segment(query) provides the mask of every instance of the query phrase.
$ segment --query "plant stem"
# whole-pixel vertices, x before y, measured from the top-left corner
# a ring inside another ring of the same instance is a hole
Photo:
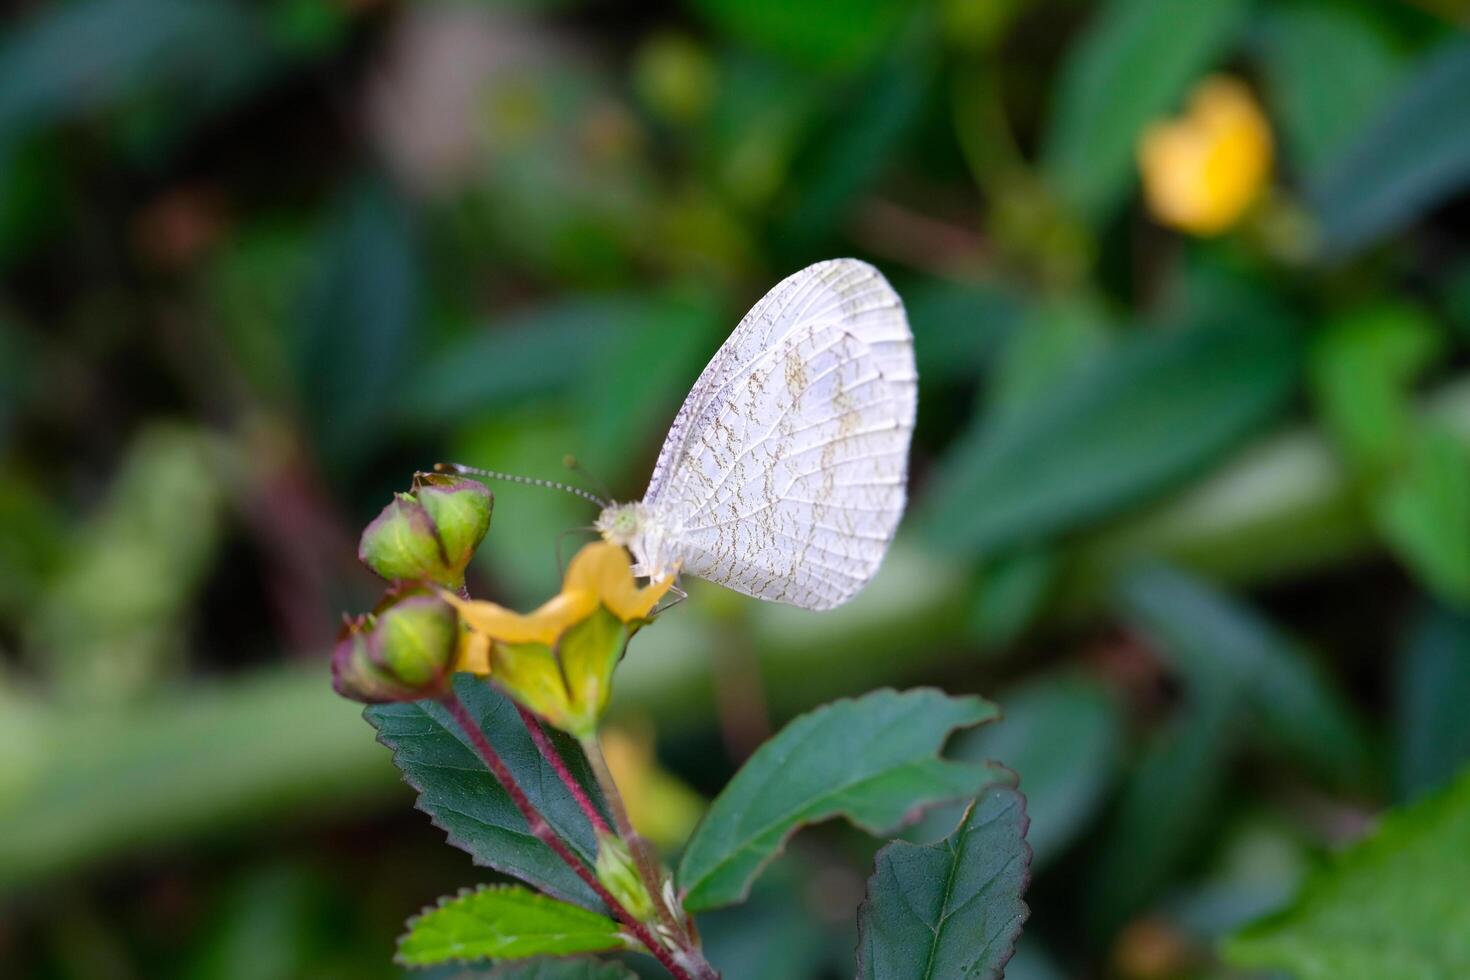
[[[461,700],[452,691],[440,700],[468,739],[481,760],[500,783],[524,818],[531,833],[554,852],[599,898],[622,922],[642,945],[678,980],[694,980],[693,976],[673,958],[669,950],[606,889],[587,866],[551,828],[526,795]]]
[[[611,835],[612,830],[599,810],[588,796],[584,788],[567,767],[565,761],[548,736],[537,717],[527,709],[517,704],[517,709],[532,740],[545,760],[557,774],[596,832]]]
[[[581,745],[610,809],[620,837],[626,842],[640,877],[653,902],[656,914],[662,927],[677,937],[682,948],[688,956],[691,967],[701,979],[719,976],[704,959],[696,941],[681,919],[665,902],[660,862],[650,849],[649,842],[638,833],[632,824],[597,737],[581,738]]]

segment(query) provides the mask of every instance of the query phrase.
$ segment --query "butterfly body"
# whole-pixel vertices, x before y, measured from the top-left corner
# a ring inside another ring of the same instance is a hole
[[[889,545],[906,501],[907,459],[916,410],[917,381],[910,332],[901,301],[876,268],[851,258],[814,264],[782,281],[754,306],[703,371],[672,424],[643,501],[606,507],[596,525],[605,538],[630,549],[639,574],[656,578],[677,571],[714,581],[749,595],[812,609],[828,609],[848,600],[873,577]]]

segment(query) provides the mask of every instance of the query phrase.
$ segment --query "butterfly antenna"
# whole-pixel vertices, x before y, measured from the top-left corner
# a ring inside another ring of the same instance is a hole
[[[566,468],[582,477],[606,498],[611,500],[613,495],[605,482],[595,477],[590,471],[586,469],[574,455],[567,454],[564,458],[564,464]]]
[[[610,500],[578,487],[553,481],[478,468],[455,463],[435,463],[435,472],[474,476],[554,489],[569,493],[604,507],[610,505]]]

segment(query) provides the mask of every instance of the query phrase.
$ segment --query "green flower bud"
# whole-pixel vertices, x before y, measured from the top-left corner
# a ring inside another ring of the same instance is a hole
[[[458,651],[461,632],[455,609],[436,595],[415,591],[404,594],[392,594],[373,612],[345,622],[332,658],[333,687],[339,694],[350,699],[370,703],[416,700],[440,695],[446,691]]]
[[[455,590],[462,586],[465,568],[490,527],[493,497],[489,490],[475,481],[443,474],[417,474],[412,492],[395,494],[394,500],[364,529],[359,546],[359,560],[388,581],[430,581]]]
[[[654,902],[638,873],[636,864],[625,842],[615,835],[599,833],[595,869],[598,880],[628,911],[632,916],[640,921],[652,921],[656,915]]]

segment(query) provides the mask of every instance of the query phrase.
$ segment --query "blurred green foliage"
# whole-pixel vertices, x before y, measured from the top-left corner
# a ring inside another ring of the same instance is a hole
[[[332,698],[325,666],[338,612],[371,603],[373,578],[353,561],[356,532],[416,470],[443,458],[558,479],[569,452],[621,499],[640,493],[667,424],[702,365],[756,296],[808,260],[853,253],[877,263],[906,297],[922,379],[911,515],[878,582],[848,607],[822,618],[701,589],[635,643],[620,672],[612,710],[656,725],[662,765],[712,797],[764,730],[827,699],[888,684],[933,684],[994,699],[1006,720],[955,740],[950,757],[1016,769],[1037,855],[1027,936],[1008,977],[1237,977],[1247,963],[1309,975],[1326,924],[1387,931],[1412,918],[1421,950],[1437,950],[1463,852],[1470,739],[1470,225],[1470,45],[1458,4],[1359,0],[935,0],[931,3],[697,0],[636,5],[603,0],[35,0],[12,6],[0,37],[0,626],[0,975],[47,977],[386,977],[402,911],[493,876],[458,857],[418,813],[353,708]],[[1242,77],[1264,106],[1277,145],[1271,183],[1227,235],[1187,239],[1155,224],[1138,195],[1137,139],[1214,71]],[[834,823],[800,838],[747,905],[709,916],[707,946],[731,978],[848,976],[874,844]],[[558,536],[592,519],[582,501],[505,485],[471,580],[477,593],[526,608],[556,587]],[[957,813],[933,814],[910,835],[927,843],[954,830]],[[1352,845],[1383,809],[1411,802],[1366,843]],[[1276,911],[1225,949],[1219,940]]]

